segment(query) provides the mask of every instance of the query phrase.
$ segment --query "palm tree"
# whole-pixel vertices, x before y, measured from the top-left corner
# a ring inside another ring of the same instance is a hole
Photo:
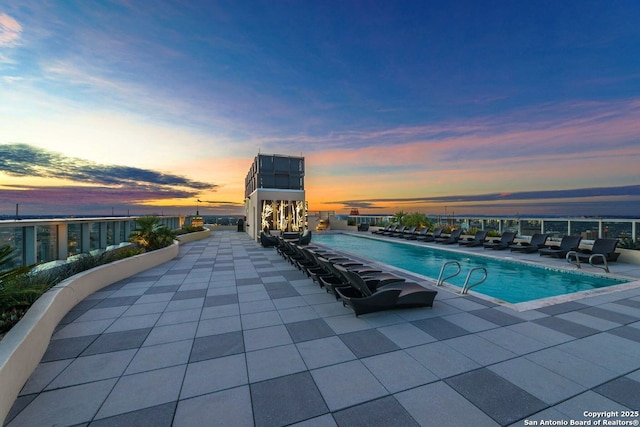
[[[407,212],[401,211],[395,213],[391,220],[394,223],[400,224],[401,225],[404,218],[407,214]]]
[[[2,283],[10,280],[17,277],[30,271],[32,267],[26,266],[22,266],[9,269],[5,269],[5,266],[8,266],[13,260],[15,256],[16,249],[8,245],[0,246],[0,286],[2,286]]]
[[[130,234],[130,242],[134,243],[145,249],[145,251],[150,251],[166,247],[172,244],[177,234],[160,222],[159,218],[155,216],[147,216],[145,217],[141,217],[135,220],[138,227]]]

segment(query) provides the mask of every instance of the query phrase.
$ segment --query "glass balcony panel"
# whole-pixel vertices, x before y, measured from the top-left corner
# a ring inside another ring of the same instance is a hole
[[[82,253],[82,233],[81,224],[69,224],[67,228],[68,240],[68,256],[78,255],[78,254]]]
[[[507,232],[505,231],[514,232],[519,232],[519,220],[515,219],[504,219],[506,220],[502,220],[502,232]]]
[[[541,233],[542,227],[542,221],[536,220],[524,220],[520,222],[521,230],[521,235],[526,236],[532,236],[537,233]]]
[[[604,221],[603,221],[602,226],[602,238],[608,238],[625,239],[632,238],[632,222]]]
[[[90,246],[88,251],[92,251],[100,248],[100,223],[91,223],[89,227],[89,234],[90,232],[89,241]]]
[[[0,229],[0,246],[8,246],[14,249],[13,257],[4,267],[8,269],[14,268],[22,265],[23,261],[22,261],[24,249],[22,227],[11,227],[9,228],[4,228]]]
[[[58,242],[57,235],[57,225],[39,225],[36,229],[37,234],[36,238],[37,246],[36,262],[43,263],[56,260],[58,255],[57,246]]]
[[[571,235],[581,235],[583,239],[588,240],[595,240],[599,235],[599,221],[579,221],[571,220]]]
[[[544,220],[544,229],[546,234],[549,234],[550,237],[555,239],[560,238],[568,234],[568,220]]]

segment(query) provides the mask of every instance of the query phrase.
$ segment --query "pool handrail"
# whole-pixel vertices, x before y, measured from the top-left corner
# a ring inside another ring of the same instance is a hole
[[[436,286],[441,286],[444,281],[452,278],[460,274],[461,270],[461,266],[459,262],[454,260],[449,260],[451,261],[447,261],[442,265],[436,284]],[[442,278],[445,269],[447,265],[451,265],[449,264],[455,264],[457,267],[457,271],[453,274],[444,278]]]
[[[599,253],[595,253],[590,255],[588,261],[592,267],[599,268],[603,269],[606,273],[611,273],[608,266],[607,255]],[[577,268],[581,268],[581,264],[580,259],[577,254],[577,251],[571,251],[567,253],[565,258],[567,262],[576,265]],[[598,258],[602,259],[603,265],[594,264],[594,258]]]
[[[485,281],[486,281],[487,277],[488,277],[488,273],[485,267],[477,267],[470,269],[460,292],[460,294],[467,294],[469,289],[478,285],[479,285]],[[473,272],[478,270],[482,270],[484,273],[484,277],[477,282],[473,283],[474,284],[469,285],[469,281]]]

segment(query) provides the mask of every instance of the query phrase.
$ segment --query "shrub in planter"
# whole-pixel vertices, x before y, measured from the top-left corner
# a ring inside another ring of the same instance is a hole
[[[0,333],[6,332],[19,321],[34,302],[43,294],[57,284],[71,276],[98,266],[110,263],[114,261],[139,254],[143,252],[140,248],[124,247],[96,255],[84,254],[78,257],[72,262],[44,270],[37,271],[31,267],[20,267],[11,270],[0,272]],[[0,257],[0,271],[4,258]],[[6,253],[4,249],[0,247],[0,253]]]
[[[176,233],[160,222],[160,218],[153,216],[149,216],[136,219],[137,228],[130,234],[130,241],[146,251],[157,250],[171,245],[176,236]]]

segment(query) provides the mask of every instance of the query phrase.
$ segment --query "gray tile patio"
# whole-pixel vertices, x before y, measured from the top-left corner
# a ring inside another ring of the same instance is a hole
[[[396,310],[357,317],[270,248],[262,248],[243,233],[215,230],[209,239],[180,246],[180,255],[170,262],[107,287],[78,304],[59,324],[44,358],[22,390],[5,422],[9,426],[81,425],[100,426],[131,425],[142,426],[374,426],[521,426],[532,420],[585,420],[584,411],[638,410],[640,390],[640,289],[595,296],[519,313],[473,296],[462,297],[441,288],[433,308]],[[412,278],[428,287],[422,278]]]

